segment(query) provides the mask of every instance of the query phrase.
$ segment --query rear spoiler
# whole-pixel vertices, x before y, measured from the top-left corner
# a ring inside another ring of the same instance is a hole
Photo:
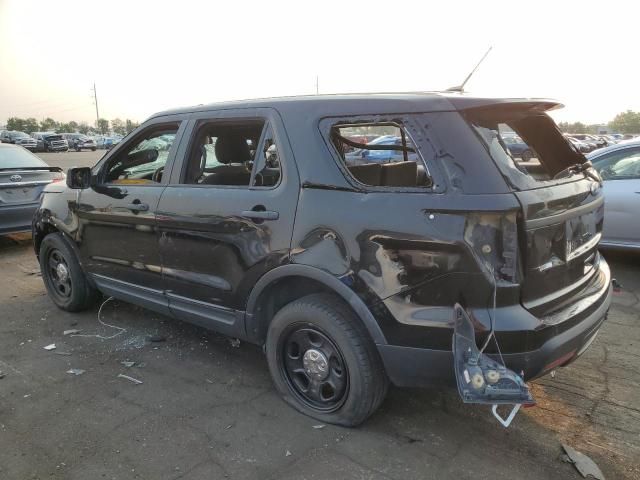
[[[487,110],[494,110],[504,112],[513,111],[535,113],[540,113],[552,110],[563,108],[563,104],[557,101],[549,99],[521,98],[523,99],[511,98],[488,98],[468,97],[460,95],[447,96],[447,100],[458,110],[462,111]]]
[[[63,169],[59,167],[45,166],[39,167],[12,167],[0,168],[0,172],[5,171],[19,170],[20,171],[41,171],[43,170],[53,172],[63,172]]]

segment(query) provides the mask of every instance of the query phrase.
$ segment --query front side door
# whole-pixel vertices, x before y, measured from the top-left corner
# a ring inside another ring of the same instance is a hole
[[[263,273],[287,261],[299,189],[299,180],[293,157],[277,113],[269,108],[205,113],[194,116],[179,152],[181,166],[173,170],[171,180],[161,197],[157,216],[164,278],[171,309],[178,316],[230,335],[243,336],[242,313],[250,288]]]
[[[616,150],[595,160],[594,165],[599,171],[604,181],[605,207],[604,232],[604,243],[623,246],[640,244],[640,223],[637,218],[640,210],[640,147],[631,147],[620,150]]]
[[[129,299],[153,309],[168,312],[167,302],[164,296],[155,217],[158,203],[162,191],[166,186],[177,147],[186,122],[179,118],[167,118],[154,120],[121,146],[106,156],[94,170],[94,187],[81,191],[77,208],[78,226],[77,241],[84,268],[104,292],[123,299]]]

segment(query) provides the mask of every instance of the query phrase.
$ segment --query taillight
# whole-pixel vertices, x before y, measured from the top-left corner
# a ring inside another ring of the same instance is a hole
[[[66,175],[62,172],[56,172],[52,180],[52,183],[55,183],[63,181],[66,179]]]
[[[513,283],[519,283],[518,267],[519,259],[518,249],[517,216],[515,212],[507,212],[503,213],[476,213],[468,215],[465,227],[465,240],[472,248],[477,257],[484,265],[488,269],[494,273],[495,278]]]

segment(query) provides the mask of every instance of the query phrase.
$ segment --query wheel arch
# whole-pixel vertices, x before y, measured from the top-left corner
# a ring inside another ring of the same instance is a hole
[[[266,338],[266,333],[271,319],[276,312],[286,304],[302,296],[313,293],[324,292],[335,294],[347,303],[365,327],[376,345],[383,345],[388,344],[377,321],[363,300],[348,286],[330,273],[308,265],[290,264],[275,268],[261,277],[252,290],[248,298],[245,319],[247,338],[254,343],[263,344]]]
[[[60,233],[60,230],[53,225],[49,222],[45,221],[37,221],[41,219],[36,218],[33,225],[32,232],[32,238],[34,250],[37,257],[39,257],[40,251],[40,247],[42,242],[46,236],[52,233]]]

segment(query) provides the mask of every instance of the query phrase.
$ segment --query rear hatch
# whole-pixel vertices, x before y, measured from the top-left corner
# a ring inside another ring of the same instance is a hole
[[[515,104],[490,105],[465,111],[464,115],[477,133],[522,207],[518,225],[519,232],[521,300],[523,305],[540,319],[573,303],[596,273],[599,259],[597,249],[603,226],[604,200],[599,176],[586,160],[562,135],[545,111],[558,105],[551,102],[522,102]],[[525,143],[532,153],[532,158],[526,161],[514,157],[509,151],[506,137],[515,138]]]

